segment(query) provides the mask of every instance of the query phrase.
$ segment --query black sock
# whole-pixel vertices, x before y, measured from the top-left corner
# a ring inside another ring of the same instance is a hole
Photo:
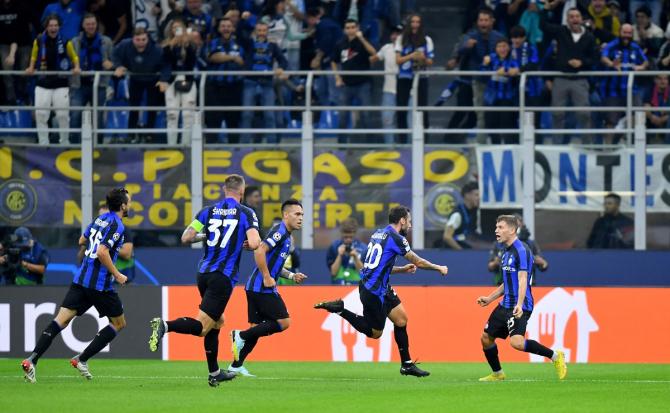
[[[117,333],[117,332],[110,324],[98,332],[94,339],[84,350],[79,357],[79,360],[85,362],[96,354],[104,348],[107,344],[113,340]]]
[[[339,315],[346,320],[358,331],[364,334],[369,337],[373,336],[372,335],[372,328],[368,324],[364,317],[357,315],[346,309],[344,309]]]
[[[394,336],[399,352],[402,363],[409,362],[411,361],[409,350],[409,341],[406,326],[400,327],[394,325]]]
[[[524,351],[526,352],[535,354],[549,358],[553,356],[554,352],[550,349],[541,344],[536,341],[532,340],[526,340],[524,346]]]
[[[203,326],[201,322],[195,319],[188,317],[183,317],[171,321],[167,321],[168,332],[175,332],[181,334],[188,334],[196,336],[199,336],[202,331]]]
[[[269,321],[265,321],[259,324],[244,331],[240,331],[240,338],[246,341],[253,338],[257,338],[271,335],[278,332],[282,331],[280,324],[274,320]],[[245,345],[246,348],[246,342]]]
[[[498,372],[502,370],[499,359],[498,354],[498,349],[496,344],[493,344],[492,346],[483,350],[485,354],[487,360],[493,372]]]
[[[55,337],[59,334],[62,329],[58,323],[54,319],[46,328],[42,333],[32,353],[28,358],[35,365],[37,364],[39,359],[42,355],[49,347]]]
[[[239,360],[232,363],[232,367],[237,368],[242,366],[247,356],[251,353],[258,341],[258,338],[251,338],[248,340],[246,340],[244,345],[239,355]]]
[[[204,346],[208,367],[210,373],[216,372],[219,368],[218,361],[217,362],[218,354],[219,337],[220,329],[211,329],[204,338]]]

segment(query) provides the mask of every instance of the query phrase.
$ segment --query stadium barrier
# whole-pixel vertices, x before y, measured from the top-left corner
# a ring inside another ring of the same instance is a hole
[[[670,350],[664,345],[649,344],[641,348],[630,343],[664,343],[670,340],[667,316],[670,312],[670,288],[619,288],[542,287],[534,289],[535,309],[528,325],[527,336],[554,348],[563,348],[570,363],[670,363]],[[318,287],[300,286],[280,289],[289,311],[292,326],[286,331],[260,340],[248,361],[398,361],[390,321],[379,340],[372,340],[355,331],[340,317],[312,307],[315,302],[342,297],[348,309],[362,314],[357,287],[344,286]],[[492,287],[434,287],[398,286],[396,290],[409,314],[409,327],[411,355],[423,361],[446,362],[484,361],[479,338],[493,306],[481,308],[475,304],[476,297],[490,293]],[[119,289],[128,324],[115,340],[96,357],[113,358],[162,358],[166,360],[204,360],[201,338],[169,334],[158,353],[148,351],[149,320],[157,315],[167,319],[196,314],[200,298],[194,286],[132,287]],[[9,287],[0,289],[0,357],[21,358],[32,350],[41,332],[53,318],[66,291],[63,287],[28,288]],[[108,321],[92,309],[86,315],[75,319],[54,342],[45,357],[66,358],[81,352]],[[226,309],[219,350],[221,360],[230,359],[228,333],[232,329],[244,329],[248,326],[246,298],[242,287],[237,287]],[[515,351],[501,342],[499,346],[502,361],[541,362],[536,356]]]

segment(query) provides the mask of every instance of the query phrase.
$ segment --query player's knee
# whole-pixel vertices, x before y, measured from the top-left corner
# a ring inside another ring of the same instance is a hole
[[[408,317],[405,315],[400,317],[394,321],[394,326],[402,328],[407,326],[408,321]]]
[[[372,334],[371,332],[370,338],[377,339],[379,339],[382,335],[383,331],[382,330],[378,330],[372,329]]]
[[[113,328],[118,332],[122,330],[122,329],[126,327],[126,323],[125,319],[121,319],[119,320],[113,320],[111,324],[112,324]]]
[[[481,338],[481,342],[484,348],[489,347],[494,343],[490,336],[485,332],[483,332]]]
[[[291,322],[290,318],[285,318],[287,319],[282,319],[277,321],[280,326],[282,331],[284,331],[290,327]]]
[[[513,348],[519,351],[524,351],[525,345],[525,340],[524,338],[519,336],[515,336],[510,339],[510,343]]]

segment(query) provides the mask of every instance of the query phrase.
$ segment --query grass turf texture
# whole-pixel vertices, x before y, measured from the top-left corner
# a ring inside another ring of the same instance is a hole
[[[207,386],[205,362],[170,362],[135,360],[90,360],[89,366],[95,378],[90,382],[81,377],[69,364],[68,360],[43,358],[37,367],[37,384],[24,383],[19,359],[0,359],[0,412],[132,412],[213,411],[217,409],[245,412],[391,412],[498,411],[502,409],[543,412],[667,412],[670,401],[670,365],[595,364],[569,365],[568,378],[560,383],[551,364],[503,363],[508,381],[493,383],[480,383],[476,379],[489,373],[487,363],[426,363],[419,365],[432,373],[426,378],[405,377],[399,374],[399,365],[395,363],[275,363],[248,362],[247,366],[257,378],[239,377],[216,388]]]

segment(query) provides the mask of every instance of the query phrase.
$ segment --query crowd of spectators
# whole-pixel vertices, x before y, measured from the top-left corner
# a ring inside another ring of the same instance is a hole
[[[94,95],[100,106],[143,106],[143,111],[130,111],[126,127],[147,132],[109,136],[110,140],[188,145],[199,95],[197,75],[183,75],[179,72],[219,71],[208,76],[204,95],[206,140],[215,143],[280,142],[280,134],[226,133],[229,128],[283,128],[299,124],[296,114],[270,107],[300,105],[305,100],[305,78],[284,73],[291,70],[333,70],[335,74],[315,76],[312,105],[384,105],[379,122],[369,111],[337,112],[331,128],[408,128],[407,108],[414,77],[422,71],[437,68],[434,41],[445,43],[452,39],[432,39],[412,0],[134,0],[36,0],[30,3],[18,0],[0,0],[0,58],[4,70],[24,70],[33,76],[2,75],[0,99],[3,105],[35,106],[35,122],[39,144],[78,142],[80,134],[61,130],[81,126],[81,111],[63,107],[92,105]],[[604,77],[571,75],[596,70],[618,72],[666,70],[670,67],[670,0],[472,0],[463,18],[463,31],[450,56],[444,56],[447,69],[484,70],[495,74],[460,78],[448,84],[438,104],[453,95],[453,105],[465,106],[514,107],[519,105],[519,74],[525,71],[540,70],[561,71],[567,76],[529,77],[524,92],[528,106],[625,106],[628,92],[625,76]],[[624,113],[579,111],[536,113],[536,124],[551,128],[616,128],[624,125]],[[447,127],[491,129],[516,129],[518,120],[517,112],[454,112]],[[635,106],[664,107],[670,103],[667,74],[637,79],[633,93]],[[623,134],[582,135],[554,137],[554,143],[617,143]],[[339,70],[368,70],[376,68],[398,72],[385,78],[382,86],[367,76],[338,75]],[[478,143],[518,143],[518,134],[495,133],[475,137]],[[647,113],[648,128],[660,129],[670,127],[668,112],[658,111]],[[429,106],[429,77],[419,77],[417,99],[419,106]],[[92,77],[79,73],[106,70],[114,74],[102,77],[98,90],[93,90]],[[380,140],[387,143],[407,143],[409,137],[387,133]],[[104,128],[117,112],[100,112],[96,128]],[[670,134],[649,134],[651,143],[670,143]],[[376,142],[374,135],[354,138],[342,134],[339,143],[364,139]],[[224,74],[237,69],[258,72],[267,76]],[[71,71],[71,76],[42,74],[46,70]],[[225,110],[227,106],[250,106],[255,110]],[[423,115],[426,129],[431,125],[427,112]],[[49,126],[62,129],[56,134],[49,134]],[[449,136],[445,142],[458,143],[459,139]]]

